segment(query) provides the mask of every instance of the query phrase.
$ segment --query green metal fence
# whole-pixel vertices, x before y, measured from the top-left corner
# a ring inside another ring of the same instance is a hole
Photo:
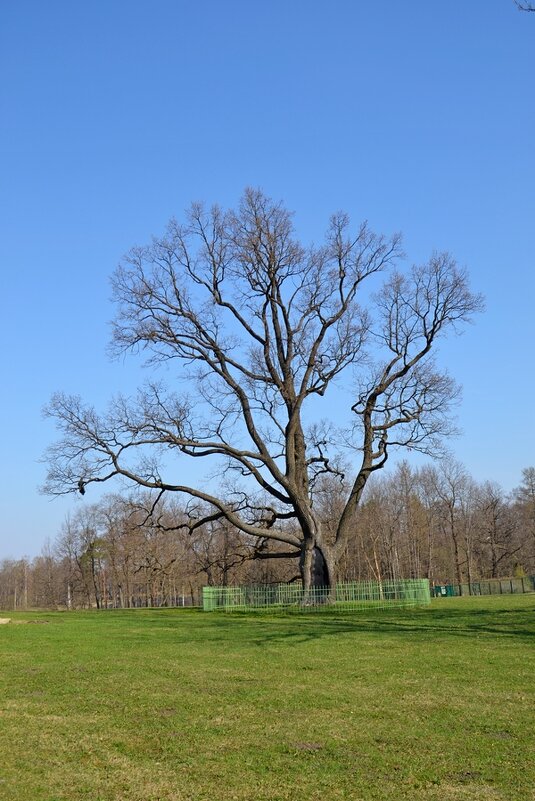
[[[434,585],[430,593],[435,597],[446,597],[476,595],[491,595],[514,594],[521,594],[535,591],[535,576],[527,577],[495,579],[481,579],[470,583],[456,584]]]
[[[331,608],[351,611],[425,605],[430,604],[430,587],[427,579],[410,579],[412,580],[348,582],[338,583],[333,590],[325,587],[313,588],[306,595],[301,583],[239,586],[235,587],[203,587],[203,611],[228,611],[263,610],[269,611],[294,609],[302,611]]]

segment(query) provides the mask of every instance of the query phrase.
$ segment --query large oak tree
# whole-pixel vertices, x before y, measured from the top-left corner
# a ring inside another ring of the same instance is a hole
[[[225,520],[258,542],[258,556],[266,555],[268,541],[283,543],[283,550],[299,558],[305,587],[335,582],[338,560],[354,528],[357,510],[370,475],[384,466],[392,447],[407,447],[431,453],[451,429],[451,405],[458,393],[457,386],[435,363],[431,352],[440,336],[457,331],[482,306],[481,298],[470,291],[465,273],[448,254],[434,254],[428,262],[401,273],[395,267],[401,255],[399,235],[388,238],[374,233],[364,223],[354,231],[345,213],[333,215],[322,246],[306,247],[296,239],[291,213],[259,191],[247,189],[236,211],[193,204],[183,223],[172,220],[163,236],[128,253],[113,278],[117,314],[112,338],[116,351],[145,350],[152,364],[165,363],[178,381],[172,392],[159,383],[146,384],[135,399],[116,398],[103,416],[77,398],[57,393],[47,410],[57,421],[62,438],[48,450],[49,472],[45,490],[51,493],[85,492],[92,484],[121,476],[156,493],[179,493],[189,499],[185,524],[194,529],[204,521]],[[339,518],[326,529],[314,505],[318,477],[339,473],[341,451],[352,475]],[[221,484],[210,491],[189,482],[187,459],[218,461]],[[182,457],[171,462],[161,454],[169,449]],[[339,409],[344,398],[348,400],[345,420]]]

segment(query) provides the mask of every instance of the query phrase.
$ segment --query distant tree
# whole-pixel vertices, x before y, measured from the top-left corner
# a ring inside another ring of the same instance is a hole
[[[0,608],[5,609],[26,609],[29,605],[29,585],[31,582],[30,569],[30,565],[27,559],[24,558],[19,560],[7,559],[0,561]]]
[[[403,447],[431,454],[451,431],[451,405],[459,393],[455,383],[435,365],[432,350],[441,336],[456,331],[483,307],[481,298],[470,291],[465,273],[448,254],[433,255],[428,262],[403,274],[391,268],[400,255],[400,238],[375,235],[364,223],[352,233],[347,214],[333,215],[323,246],[306,248],[295,239],[291,213],[256,190],[247,190],[236,212],[193,205],[183,225],[172,219],[164,236],[131,251],[113,277],[118,311],[113,332],[116,352],[145,350],[151,363],[176,367],[179,391],[169,393],[160,382],[146,385],[135,399],[118,398],[103,417],[76,397],[55,394],[47,411],[56,420],[63,437],[48,450],[47,493],[85,492],[89,486],[119,476],[157,493],[179,493],[190,498],[188,527],[223,520],[260,542],[281,542],[300,562],[305,587],[335,582],[338,562],[353,531],[362,494],[370,476],[385,466],[391,447]],[[321,475],[340,473],[337,456],[341,448],[351,455],[354,475],[334,529],[327,532],[313,500]],[[187,481],[187,468],[179,462],[167,478],[163,454],[169,450],[195,460],[217,460],[226,486],[212,492]],[[345,379],[347,427],[342,429],[332,389]],[[373,296],[374,277],[388,270],[386,279]]]
[[[450,542],[452,550],[452,568],[457,584],[462,585],[465,580],[470,584],[473,579],[473,563],[476,534],[474,522],[474,508],[475,484],[462,464],[451,458],[442,460],[437,467],[430,467],[425,472],[426,487],[432,494],[444,535]]]
[[[519,518],[518,524],[521,532],[521,536],[524,543],[524,557],[526,564],[526,568],[531,572],[535,572],[535,467],[531,466],[522,470],[522,481],[519,487],[513,493]]]
[[[494,482],[485,482],[478,490],[477,504],[481,541],[484,551],[488,551],[488,557],[486,561],[490,568],[488,572],[491,578],[496,578],[502,575],[512,575],[515,562],[513,557],[522,549],[522,542],[518,535],[518,527],[508,499],[501,487]]]
[[[518,488],[514,492],[516,499],[530,511],[535,522],[535,467],[529,467],[522,470],[522,481]]]
[[[353,558],[356,564],[368,566],[367,577],[380,581],[384,579],[394,580],[402,578],[429,576],[428,553],[428,540],[429,532],[427,512],[418,495],[417,488],[418,474],[404,461],[397,465],[395,471],[388,476],[377,477],[368,487],[365,499],[361,504],[357,524],[358,534],[352,544],[355,551]]]
[[[41,554],[34,559],[29,567],[31,595],[30,604],[35,607],[54,608],[64,603],[64,579],[61,563],[56,557],[51,544],[47,541],[43,546]]]

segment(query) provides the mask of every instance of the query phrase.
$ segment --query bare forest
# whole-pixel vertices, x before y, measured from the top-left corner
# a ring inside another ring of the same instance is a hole
[[[0,608],[121,608],[151,606],[188,606],[198,604],[202,585],[289,581],[301,578],[295,559],[275,557],[282,552],[279,544],[266,540],[259,549],[257,539],[241,532],[222,518],[206,521],[192,533],[180,525],[188,512],[173,501],[161,499],[151,518],[141,500],[109,495],[96,504],[83,504],[64,524],[55,541],[47,545],[36,559],[0,561]],[[340,560],[340,576],[350,579],[429,578],[432,583],[471,582],[477,579],[535,575],[535,468],[524,469],[519,487],[508,496],[497,483],[476,483],[460,464],[450,460],[416,470],[404,462],[387,475],[376,476],[367,489],[355,527]],[[337,519],[346,494],[340,482],[323,476],[318,489],[318,513],[325,528]],[[264,559],[267,551],[276,558]]]

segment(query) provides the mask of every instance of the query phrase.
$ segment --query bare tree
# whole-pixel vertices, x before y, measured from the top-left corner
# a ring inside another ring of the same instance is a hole
[[[494,482],[487,481],[479,489],[477,501],[481,534],[481,543],[484,550],[488,550],[489,555],[487,561],[490,565],[489,573],[491,578],[496,578],[504,573],[511,575],[514,567],[513,557],[522,549],[523,543],[518,534],[517,522],[507,498],[502,488]]]
[[[513,495],[515,502],[516,512],[519,518],[519,527],[522,532],[522,538],[524,542],[524,553],[523,555],[526,569],[531,573],[535,573],[535,467],[526,467],[522,472],[522,483],[513,491]]]
[[[531,466],[522,470],[522,482],[520,486],[514,490],[514,498],[516,502],[516,507],[519,518],[519,526],[522,530],[523,534],[526,566],[530,571],[535,571],[535,467]]]
[[[451,544],[452,550],[452,566],[456,582],[462,587],[465,577],[469,587],[473,579],[473,556],[475,536],[474,515],[474,504],[475,484],[461,463],[449,458],[441,460],[438,468],[430,467],[423,471],[423,477],[427,490],[435,504],[440,526],[444,534]]]
[[[183,525],[194,528],[204,521],[224,520],[262,543],[266,538],[284,544],[289,554],[299,558],[306,589],[313,584],[333,585],[338,560],[355,525],[355,516],[369,476],[385,466],[391,447],[407,447],[431,454],[451,430],[451,405],[459,393],[452,379],[436,367],[431,352],[440,337],[466,323],[482,306],[481,297],[470,292],[465,274],[448,254],[439,254],[404,275],[392,268],[401,253],[399,236],[376,236],[364,223],[352,234],[348,218],[343,212],[332,216],[323,246],[306,248],[295,239],[291,213],[256,190],[246,190],[237,212],[193,204],[183,225],[172,219],[164,236],[131,251],[115,273],[113,284],[118,309],[113,338],[115,352],[146,350],[151,364],[176,365],[179,391],[170,393],[159,382],[145,385],[134,400],[119,397],[102,416],[78,398],[55,394],[46,410],[56,421],[63,437],[47,453],[49,468],[45,491],[52,494],[83,492],[92,484],[121,476],[160,495],[171,491],[190,497],[189,518]],[[336,457],[341,445],[352,457],[354,476],[334,531],[327,533],[314,504],[315,487],[321,475],[340,472]],[[163,452],[168,449],[195,460],[218,460],[225,486],[214,492],[165,476]],[[333,422],[340,416],[333,410],[334,388],[344,377],[353,397],[347,403],[348,427],[344,430]],[[374,296],[369,291],[378,273],[388,270],[387,279]],[[331,422],[313,422],[322,405]],[[365,287],[368,309],[358,303]]]

